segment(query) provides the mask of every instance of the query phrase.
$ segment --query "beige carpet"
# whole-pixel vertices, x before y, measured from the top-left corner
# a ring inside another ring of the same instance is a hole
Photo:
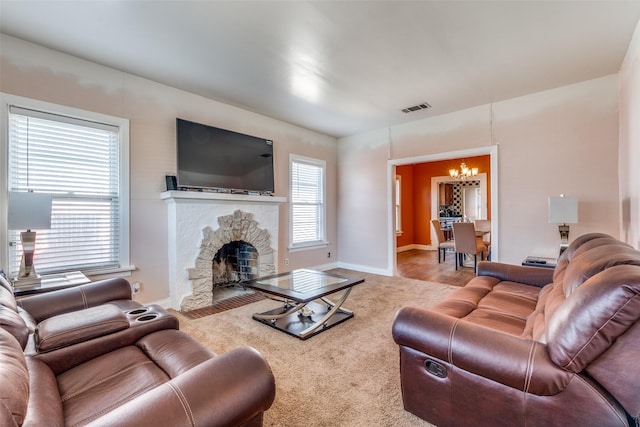
[[[336,272],[365,278],[365,282],[354,287],[344,306],[354,311],[355,316],[343,323],[303,341],[253,320],[250,315],[277,307],[279,303],[272,300],[264,300],[221,313],[193,320],[180,316],[181,329],[219,354],[239,346],[252,346],[261,352],[271,365],[276,381],[276,397],[273,406],[266,412],[264,422],[268,426],[428,426],[429,424],[403,410],[400,388],[398,348],[391,337],[391,327],[396,312],[401,306],[410,305],[430,307],[458,288],[452,286],[401,278],[393,278],[342,270]]]

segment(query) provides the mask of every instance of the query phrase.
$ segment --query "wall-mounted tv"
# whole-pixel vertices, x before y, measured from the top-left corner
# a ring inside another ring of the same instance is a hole
[[[177,183],[180,188],[211,189],[239,192],[253,192],[265,194],[274,193],[273,141],[185,120],[176,118],[177,138]]]

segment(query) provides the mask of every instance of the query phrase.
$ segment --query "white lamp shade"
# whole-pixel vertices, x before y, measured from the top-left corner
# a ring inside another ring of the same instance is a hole
[[[9,192],[8,215],[8,228],[11,230],[24,230],[31,229],[38,230],[51,228],[51,214],[52,198],[51,194],[47,194],[28,192]]]
[[[578,223],[578,202],[576,197],[571,197],[561,196],[555,197],[549,197],[549,223],[562,224]]]

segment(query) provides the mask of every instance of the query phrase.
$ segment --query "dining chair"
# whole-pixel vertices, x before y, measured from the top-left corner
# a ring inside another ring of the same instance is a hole
[[[438,220],[435,219],[431,221],[434,232],[434,236],[436,240],[438,249],[438,263],[442,262],[441,261],[441,251],[442,253],[442,261],[444,262],[446,259],[446,253],[447,249],[455,250],[454,241],[452,240],[447,241],[442,230],[440,223]]]
[[[490,244],[491,234],[491,221],[488,219],[478,219],[474,221],[475,230],[479,232],[486,232],[482,235],[482,239],[486,244]]]
[[[484,260],[484,257],[488,250],[487,246],[481,239],[477,238],[474,223],[464,222],[459,223],[453,223],[453,229],[455,246],[456,262],[456,270],[458,269],[458,265],[463,266],[463,258],[464,254],[472,254],[474,257],[474,271],[477,269],[477,255],[481,253],[481,259]]]
[[[474,225],[478,236],[482,231],[481,239],[486,245],[488,249],[487,259],[490,260],[491,258],[491,221],[488,219],[478,219],[474,221]]]

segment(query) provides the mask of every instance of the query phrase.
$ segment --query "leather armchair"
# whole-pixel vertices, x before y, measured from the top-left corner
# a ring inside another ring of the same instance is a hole
[[[218,356],[178,329],[177,318],[158,306],[143,307],[132,300],[128,283],[120,278],[27,298],[16,302],[6,281],[0,283],[0,426],[62,426],[67,425],[126,426],[143,425],[166,426],[194,425],[209,426],[262,426],[263,414],[272,404],[275,396],[275,381],[268,363],[256,350],[245,346]]]
[[[484,262],[478,264],[478,276],[434,308],[406,307],[399,310],[393,325],[393,336],[400,349],[400,369],[404,408],[437,426],[472,425],[548,426],[552,425],[635,426],[640,409],[640,256],[639,252],[607,235],[591,234],[577,238],[562,256],[555,271],[551,270]]]
[[[25,354],[43,360],[56,374],[66,370],[75,365],[91,359],[123,345],[130,345],[151,332],[167,329],[179,329],[178,319],[159,306],[155,305],[144,306],[133,300],[129,282],[121,277],[94,282],[75,287],[21,298],[13,302],[28,331],[27,340],[23,345]],[[3,300],[13,299],[12,295]],[[5,282],[4,287],[10,286]]]
[[[271,406],[275,396],[275,383],[269,365],[257,351],[248,347],[237,348],[219,356],[213,354],[182,332],[172,329],[155,332],[141,339],[133,345],[114,350],[57,375],[43,361],[23,355],[19,342],[8,332],[0,327],[0,426],[63,426],[67,425],[128,426],[152,425],[157,426],[261,426],[264,412]]]

